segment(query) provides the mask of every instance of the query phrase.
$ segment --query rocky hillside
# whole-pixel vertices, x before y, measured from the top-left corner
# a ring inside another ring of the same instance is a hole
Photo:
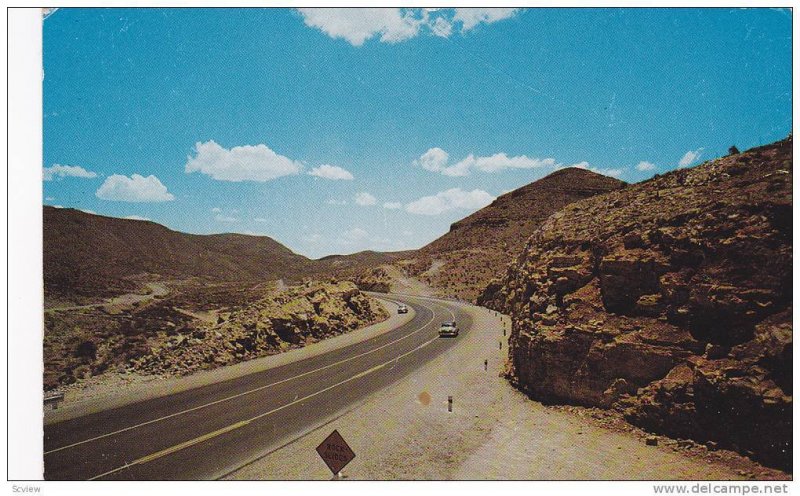
[[[632,423],[660,433],[738,450],[773,466],[791,470],[792,443],[792,137],[779,142],[667,174],[624,189],[574,203],[549,217],[528,241],[522,253],[502,279],[491,284],[479,299],[480,304],[511,313],[513,320],[509,354],[511,379],[536,399],[618,409]]]
[[[444,295],[473,300],[494,277],[504,269],[506,264],[520,253],[528,237],[553,213],[570,203],[596,195],[619,189],[625,186],[624,182],[583,169],[567,168],[555,172],[541,179],[499,197],[490,205],[451,225],[449,232],[421,249],[416,255],[416,262],[411,267],[411,274],[434,286]]]
[[[361,290],[385,293],[390,292],[393,281],[388,272],[386,267],[374,267],[363,272],[356,277],[354,282]]]
[[[269,291],[260,298],[242,303],[227,311],[211,312],[177,307],[187,302],[170,297],[119,311],[88,309],[78,312],[45,314],[44,361],[44,389],[50,389],[108,372],[147,374],[184,374],[234,363],[299,347],[380,321],[389,316],[381,304],[363,294],[350,282],[326,283],[310,283],[280,291]]]

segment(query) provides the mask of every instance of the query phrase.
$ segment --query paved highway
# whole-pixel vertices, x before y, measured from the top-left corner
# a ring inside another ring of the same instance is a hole
[[[390,295],[391,299],[406,303],[417,312],[412,320],[384,334],[328,353],[249,375],[48,425],[44,429],[44,450],[45,480],[182,480],[215,479],[350,410],[376,391],[398,380],[458,343],[460,338],[438,338],[437,330],[441,322],[455,318],[463,334],[469,332],[471,323],[467,314],[459,312],[458,307],[445,301]]]

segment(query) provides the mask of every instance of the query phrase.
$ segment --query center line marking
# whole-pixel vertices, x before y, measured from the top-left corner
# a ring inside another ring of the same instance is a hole
[[[432,317],[422,327],[400,338],[373,349],[337,362],[272,383],[262,386],[211,402],[187,409],[121,429],[80,441],[44,452],[43,455],[47,455],[81,445],[112,436],[138,428],[199,410],[269,388],[336,366],[373,353],[410,337],[425,329],[435,319],[435,313],[428,307],[421,305],[425,308],[432,311]],[[428,303],[438,307],[447,309],[452,315],[453,313],[448,309],[429,301]]]
[[[383,363],[361,372],[345,380],[327,387],[321,390],[266,412],[245,420],[238,422],[217,430],[140,458],[132,462],[93,477],[87,480],[95,480],[115,473],[126,469],[133,466],[144,464],[224,434],[248,425],[252,422],[277,412],[342,385],[367,375],[383,368],[387,365],[407,356],[425,347],[439,339],[438,336],[425,342],[413,349],[387,362]]]

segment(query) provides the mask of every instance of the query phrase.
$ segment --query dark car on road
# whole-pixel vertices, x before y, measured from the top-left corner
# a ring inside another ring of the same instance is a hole
[[[402,304],[401,303],[398,307],[397,312],[399,314],[404,314],[408,313],[408,308],[406,305]]]

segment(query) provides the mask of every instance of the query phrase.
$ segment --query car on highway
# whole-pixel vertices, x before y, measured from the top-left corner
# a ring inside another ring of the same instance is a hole
[[[401,304],[398,306],[397,313],[400,314],[404,314],[408,313],[408,308],[405,304]]]
[[[455,321],[446,321],[441,324],[439,331],[439,337],[455,337],[459,335],[459,330],[457,326]]]

